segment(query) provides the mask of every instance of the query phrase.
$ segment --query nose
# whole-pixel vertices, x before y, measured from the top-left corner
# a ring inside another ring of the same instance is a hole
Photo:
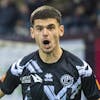
[[[43,31],[43,36],[48,36],[48,32],[47,28],[44,28]]]

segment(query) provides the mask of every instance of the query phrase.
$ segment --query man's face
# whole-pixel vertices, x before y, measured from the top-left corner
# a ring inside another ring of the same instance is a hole
[[[37,44],[38,44],[40,50],[41,50],[46,53],[48,53],[52,52],[52,51],[57,49],[59,46],[59,37],[63,36],[64,30],[64,29],[63,25],[59,25],[59,24],[56,19],[52,18],[47,18],[49,19],[37,19],[34,21],[34,25],[31,29],[32,37],[33,38],[35,39]]]

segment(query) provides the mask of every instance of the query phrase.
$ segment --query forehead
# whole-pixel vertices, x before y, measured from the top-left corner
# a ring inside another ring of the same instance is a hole
[[[52,18],[47,18],[49,19],[38,19],[34,20],[34,26],[40,25],[41,26],[47,26],[51,24],[58,25],[58,23],[56,19]]]

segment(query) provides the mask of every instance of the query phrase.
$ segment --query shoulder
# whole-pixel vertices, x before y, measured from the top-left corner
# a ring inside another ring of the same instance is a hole
[[[88,77],[92,75],[92,70],[89,64],[83,60],[82,59],[83,65],[81,66],[76,65],[76,67],[78,71],[80,76],[83,77]]]
[[[72,65],[76,66],[77,65],[82,66],[83,64],[82,60],[77,56],[72,53],[68,51],[64,50],[64,55],[66,60],[67,58],[67,61],[71,63]]]
[[[76,68],[78,72],[81,77],[87,77],[92,75],[92,70],[90,66],[87,62],[83,60],[71,53],[67,51],[64,52],[67,54],[65,54],[67,58],[68,61]]]
[[[20,59],[11,65],[10,70],[13,75],[17,76],[21,75],[24,69],[27,65],[29,63],[31,63],[29,62],[33,59],[35,59],[36,53],[37,52],[33,52],[28,55]]]
[[[37,51],[36,51],[34,52],[33,52],[24,57],[20,60],[19,59],[20,63],[19,62],[20,66],[23,66],[29,62],[30,62],[31,59],[36,59]]]

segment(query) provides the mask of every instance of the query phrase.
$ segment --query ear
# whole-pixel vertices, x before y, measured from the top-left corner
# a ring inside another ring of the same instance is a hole
[[[31,36],[34,40],[34,30],[31,26],[30,29]]]
[[[60,25],[60,34],[59,34],[61,38],[64,34],[64,26],[62,25]]]

